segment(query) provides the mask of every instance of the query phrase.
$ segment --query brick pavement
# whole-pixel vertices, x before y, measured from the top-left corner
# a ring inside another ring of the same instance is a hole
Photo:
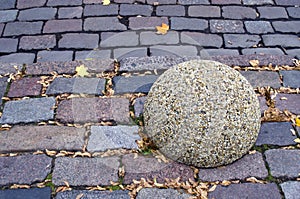
[[[108,6],[101,5],[101,0],[2,0],[0,7],[0,91],[1,102],[0,161],[0,198],[162,198],[200,198],[200,193],[209,198],[287,198],[297,198],[300,187],[300,145],[296,142],[300,137],[300,129],[293,124],[291,117],[300,114],[299,104],[300,98],[299,66],[291,59],[300,57],[299,22],[300,0],[115,0]],[[249,154],[230,165],[218,168],[195,168],[170,161],[165,162],[163,157],[152,149],[139,149],[136,140],[141,140],[143,105],[151,86],[163,71],[172,66],[191,59],[211,59],[230,65],[240,72],[255,88],[260,101],[262,117],[262,126],[256,143]],[[163,22],[169,24],[171,30],[165,35],[155,35],[155,27]],[[84,64],[89,74],[85,77],[75,76],[76,67]],[[278,116],[269,113],[275,108],[280,111]],[[249,63],[257,59],[255,67]],[[271,91],[273,101],[269,100]]]

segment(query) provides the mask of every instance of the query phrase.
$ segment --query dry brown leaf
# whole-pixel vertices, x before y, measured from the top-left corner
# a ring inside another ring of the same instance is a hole
[[[163,23],[162,24],[161,26],[156,26],[157,32],[155,33],[160,34],[164,35],[167,34],[168,30],[169,30],[169,26],[167,24]]]
[[[13,184],[13,185],[9,187],[12,189],[28,189],[31,187],[29,185],[25,185]]]
[[[217,187],[217,185],[214,185],[210,188],[209,188],[208,192],[213,192]]]
[[[255,183],[265,184],[267,182],[260,180],[259,180],[254,177],[249,177],[251,178],[247,178],[246,181],[250,182]]]
[[[54,156],[58,153],[56,151],[52,151],[47,149],[45,150],[47,155],[52,156]]]
[[[224,186],[228,186],[232,183],[229,181],[225,180],[220,183],[220,184]]]
[[[80,195],[79,193],[76,197],[76,199],[81,199],[84,195],[82,192]]]

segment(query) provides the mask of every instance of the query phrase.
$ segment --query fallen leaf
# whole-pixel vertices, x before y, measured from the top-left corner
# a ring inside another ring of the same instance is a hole
[[[217,187],[217,185],[214,185],[210,188],[209,188],[208,192],[213,192]]]
[[[250,60],[249,62],[251,66],[256,67],[259,65],[259,60]]]
[[[169,30],[169,26],[167,24],[163,23],[162,24],[161,26],[156,26],[157,32],[155,33],[159,34],[163,34],[161,35],[167,34],[168,30]]]
[[[300,118],[296,117],[295,122],[296,126],[299,126],[300,128]]]
[[[293,142],[300,143],[300,138],[297,138],[293,140],[295,141]]]
[[[109,5],[110,4],[110,0],[102,0],[102,4],[105,5]]]
[[[76,199],[81,199],[84,195],[82,192],[80,195],[79,193],[76,197]]]
[[[90,73],[87,72],[87,68],[83,65],[81,65],[77,67],[76,68],[75,72],[76,70],[76,76],[78,76],[83,77],[88,75]]]

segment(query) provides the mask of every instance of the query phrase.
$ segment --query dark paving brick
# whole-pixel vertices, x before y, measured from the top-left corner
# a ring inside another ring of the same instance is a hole
[[[82,31],[82,20],[80,19],[67,19],[65,20],[50,20],[46,22],[43,29],[43,33],[57,33],[61,32],[78,31]]]
[[[140,41],[141,45],[149,45],[166,44],[178,44],[179,42],[179,36],[178,32],[174,31],[169,31],[168,34],[163,35],[159,35],[154,32],[142,32],[140,35]]]
[[[104,31],[121,30],[126,30],[127,28],[126,26],[120,23],[117,17],[94,17],[90,18],[86,18],[84,22],[84,30],[87,31]]]
[[[143,199],[147,198],[156,199],[166,198],[179,199],[186,199],[191,197],[192,196],[188,194],[183,191],[179,191],[174,189],[167,189],[149,188],[142,188],[138,193],[136,199]]]
[[[66,123],[74,123],[72,122],[81,123],[91,122],[108,121],[113,120],[119,123],[130,123],[129,112],[129,101],[124,98],[72,98],[74,99],[62,101],[58,106],[56,117],[59,121]]]
[[[251,199],[260,198],[265,198],[280,199],[282,198],[280,193],[275,183],[263,184],[259,184],[243,183],[241,184],[232,184],[228,186],[224,187],[225,186],[218,185],[215,191],[209,193],[208,198],[211,199],[215,198],[219,199],[234,198],[247,198]]]
[[[92,126],[91,129],[91,135],[90,135],[87,147],[88,151],[105,151],[109,149],[118,149],[122,148],[129,149],[138,149],[138,147],[135,141],[141,139],[138,133],[138,126],[125,126],[119,125],[121,126]]]
[[[265,166],[261,153],[257,152],[255,154],[249,155],[251,154],[246,155],[241,159],[240,159],[233,163],[226,166],[216,168],[206,169],[200,169],[198,175],[200,180],[207,181],[217,181],[230,180],[239,179],[241,180],[250,177],[263,178],[267,177],[268,173],[267,168],[266,170]]]
[[[119,76],[113,78],[113,81],[115,94],[134,93],[148,93],[151,87],[156,80],[159,76],[155,75],[147,75],[145,76],[133,76],[129,77]]]
[[[281,86],[280,82],[280,78],[278,73],[277,72],[261,71],[241,71],[240,73],[245,77],[254,88],[259,87],[263,87],[270,86],[274,88],[278,88]]]
[[[53,150],[82,150],[84,143],[85,129],[83,128],[66,127],[60,126],[15,126],[8,131],[2,131],[0,135],[1,139],[0,140],[0,152],[23,151],[29,151],[46,150],[44,149]]]
[[[21,37],[19,45],[19,49],[29,50],[36,49],[43,49],[52,48],[56,46],[56,39],[55,35],[44,35],[40,36],[25,36]]]
[[[114,191],[97,191],[79,190],[71,190],[73,191],[58,192],[55,198],[56,199],[77,198],[79,194],[80,195],[83,194],[82,199],[90,199],[94,198],[101,199],[130,199],[129,192],[127,191],[118,190]]]
[[[212,4],[219,4],[223,5],[224,3],[224,5],[229,4],[242,4],[240,0],[229,0],[225,1],[223,0],[211,0]]]
[[[224,6],[222,9],[222,15],[224,18],[233,19],[255,19],[257,17],[255,9],[247,7],[237,6]]]
[[[223,42],[223,41],[222,37],[215,34],[210,34],[191,32],[182,32],[181,35],[181,42],[184,43],[195,45],[202,47],[202,46],[209,47],[215,47],[219,48],[222,46]]]
[[[300,98],[300,94],[278,94],[275,99],[276,102],[275,103],[276,108],[277,108],[283,111],[285,110],[289,110],[291,112],[296,114],[300,114],[300,108],[299,104]]]
[[[259,13],[259,17],[261,18],[268,19],[281,19],[279,18],[287,19],[288,17],[287,13],[284,7],[273,7],[275,6],[269,7],[265,7],[265,6],[263,7],[259,7],[257,8]]]
[[[246,21],[245,24],[245,26],[248,32],[254,34],[258,34],[273,33],[274,31],[272,27],[270,22],[266,21]]]
[[[10,9],[15,7],[16,0],[2,0],[0,6],[1,11],[3,9]]]
[[[188,9],[188,15],[194,17],[220,17],[221,15],[220,7],[216,6],[189,6]]]
[[[66,181],[72,186],[81,186],[104,185],[110,185],[110,181],[118,182],[119,157],[92,158],[77,158],[59,157],[61,158],[56,158],[55,163],[53,174],[53,183],[56,185],[65,185],[64,181]]]
[[[279,5],[292,5],[293,6],[298,5],[299,7],[300,3],[299,0],[275,0],[276,4]]]
[[[48,6],[67,6],[76,5],[80,5],[82,4],[82,0],[48,0],[47,5]]]
[[[287,122],[265,122],[267,123],[262,123],[260,130],[260,132],[256,142],[256,145],[261,145],[266,144],[282,146],[291,145],[295,145],[294,139],[298,138],[297,137],[292,135],[291,131],[289,130],[293,129],[291,123]]]
[[[45,155],[21,155],[23,156],[9,157],[0,157],[0,174],[1,176],[0,181],[0,185],[7,185],[15,183],[16,184],[30,184],[37,181],[43,181],[51,170],[51,163],[52,159]]]
[[[140,155],[135,158],[133,154],[124,155],[122,159],[122,163],[125,167],[125,171],[124,184],[131,184],[133,179],[138,180],[142,178],[153,180],[155,177],[157,180],[157,182],[164,182],[166,178],[172,179],[176,179],[177,177],[181,177],[179,181],[187,181],[190,177],[190,179],[194,179],[193,174],[193,170],[189,167],[185,165],[174,162],[166,163],[160,162],[155,158],[151,156],[144,156]]]
[[[271,175],[277,178],[285,177],[286,178],[294,178],[299,177],[300,169],[300,163],[299,165],[300,159],[300,150],[294,150],[274,149],[270,149],[272,150],[268,150],[265,152],[266,160],[270,168]]]
[[[158,45],[150,47],[150,52],[151,56],[175,56],[179,57],[190,56],[197,56],[198,52],[196,47],[194,46],[188,45],[170,46],[161,45]]]
[[[136,99],[135,98],[134,109],[135,117],[137,117],[141,116],[142,113],[143,115],[144,104],[147,98],[145,97],[140,97]]]
[[[37,55],[37,62],[45,62],[62,61],[72,61],[73,57],[73,51],[49,51],[45,50],[43,51],[39,51]]]
[[[246,49],[242,49],[242,54],[247,55],[254,54],[258,54],[262,55],[266,54],[273,55],[284,55],[283,51],[279,48],[250,48]]]
[[[10,89],[7,95],[9,97],[20,97],[31,96],[35,96],[40,95],[42,87],[42,85],[37,82],[41,80],[41,79],[37,77],[32,77],[34,78],[23,78],[12,82],[10,88]]]
[[[229,48],[233,48],[240,47],[244,48],[251,47],[258,44],[261,40],[260,36],[259,35],[255,35],[237,34],[224,34],[224,42],[226,47]]]
[[[272,5],[274,4],[273,0],[243,0],[243,4],[246,5]]]
[[[137,33],[136,32],[132,32],[126,31],[127,32],[115,33],[105,32],[101,34],[101,39],[100,46],[103,47],[108,47],[125,46],[138,46],[139,42],[139,37]]]
[[[147,3],[150,4],[156,4],[156,2],[159,4],[176,4],[176,0],[147,0]]]
[[[242,21],[236,20],[210,20],[210,31],[213,33],[244,33],[244,26]]]
[[[264,35],[262,36],[264,44],[267,46],[276,46],[293,47],[300,47],[300,41],[296,35],[288,35],[274,34],[272,35]]]
[[[9,22],[14,21],[16,19],[18,12],[17,10],[7,10],[3,11],[0,11],[0,23]]]
[[[114,60],[110,59],[97,59],[93,60],[83,60],[79,62],[84,65],[84,66],[88,68],[88,72],[91,73],[99,73],[109,71],[113,71],[114,69]]]
[[[178,3],[183,5],[187,5],[202,4],[209,4],[209,1],[207,0],[178,0]]]
[[[208,21],[203,19],[190,18],[178,17],[171,17],[171,29],[176,30],[204,30],[208,28]]]
[[[60,39],[58,44],[59,48],[68,48],[87,49],[93,49],[98,47],[99,40],[99,36],[98,34],[94,34],[76,33],[68,33],[70,34],[66,34],[62,35],[62,38]]]
[[[18,9],[22,9],[36,7],[40,7],[44,5],[45,5],[46,1],[47,0],[18,0],[17,3],[17,7]]]
[[[285,182],[281,184],[280,185],[283,191],[284,195],[286,199],[297,199],[298,196],[299,198],[300,188],[300,182],[298,181],[287,181],[289,182]]]
[[[288,33],[299,33],[300,31],[300,21],[274,21],[276,22],[272,22],[272,24],[275,30],[279,32]]]
[[[156,9],[156,15],[159,16],[185,16],[185,7],[180,5],[165,5],[161,6],[157,6]]]
[[[290,17],[295,18],[300,18],[300,8],[298,7],[291,7],[287,8],[288,13]]]
[[[168,24],[168,18],[166,17],[129,17],[129,29],[136,30],[154,30],[156,26],[161,26],[162,23]]]
[[[107,59],[111,58],[111,50],[97,50],[89,51],[91,50],[88,50],[84,51],[76,51],[75,54],[75,60],[79,60],[92,59]]]
[[[300,71],[293,70],[291,71],[280,71],[280,75],[284,76],[283,77],[283,83],[284,87],[299,88],[300,88]]]
[[[297,59],[300,59],[300,49],[290,49],[292,50],[287,50],[287,54],[291,56],[297,57]]]
[[[2,38],[0,40],[0,52],[4,53],[15,52],[17,51],[18,39]]]
[[[239,51],[235,49],[224,49],[220,48],[218,49],[204,49],[201,51],[200,52],[202,58],[203,55],[202,54],[210,56],[225,55],[239,55]]]
[[[1,125],[2,124],[6,124],[6,123],[10,124],[23,123],[38,122],[53,119],[54,115],[53,107],[55,104],[55,99],[51,97],[48,98],[38,98],[28,99],[16,101],[10,101],[6,102],[4,107],[3,114],[0,120]]]
[[[146,57],[147,55],[147,48],[120,48],[113,50],[113,58],[119,60],[121,60],[125,58],[132,57]]]
[[[58,13],[58,18],[70,18],[68,19],[76,18],[80,18],[82,17],[83,9],[82,7],[61,7],[63,8],[59,8]]]
[[[153,7],[149,5],[143,5],[131,4],[133,5],[125,4],[121,4],[120,6],[120,10],[119,14],[123,16],[133,16],[138,15],[147,16],[151,16],[151,15],[153,11]]]
[[[44,188],[39,188],[21,189],[16,189],[0,190],[0,198],[5,199],[38,199],[36,198],[50,199],[51,197],[51,189],[50,187],[46,187]]]
[[[55,17],[57,10],[56,8],[48,8],[42,7],[44,8],[34,8],[20,11],[19,15],[18,16],[18,20],[21,21],[25,21],[42,20],[47,20],[55,18]]]
[[[8,83],[7,80],[9,79],[5,77],[1,77],[0,80],[0,99],[2,99],[2,98],[6,92],[7,87]],[[2,100],[0,100],[0,105],[2,105]]]
[[[84,8],[84,16],[104,16],[113,15],[117,16],[118,14],[118,5],[114,4],[111,4],[107,6],[101,5],[97,5],[98,4],[94,5],[86,5]]]
[[[13,63],[24,64],[28,64],[33,63],[35,58],[35,54],[31,53],[13,53],[8,55],[2,56],[0,58],[0,62],[7,63]]]
[[[67,78],[59,77],[54,80],[47,89],[46,94],[50,95],[54,95],[66,93],[83,94],[88,94],[101,95],[105,88],[105,84],[106,80],[105,79],[93,78]]]
[[[23,34],[30,35],[40,34],[42,29],[43,22],[13,22],[11,23],[7,23],[5,27],[5,29],[3,35],[6,36],[23,35]]]

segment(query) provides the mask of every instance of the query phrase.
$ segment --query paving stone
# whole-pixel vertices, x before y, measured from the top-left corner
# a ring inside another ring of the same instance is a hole
[[[41,7],[45,5],[46,1],[47,0],[18,0],[17,3],[17,7],[18,9],[22,9],[36,7]]]
[[[0,52],[4,53],[15,52],[17,51],[18,39],[2,38],[0,40]]]
[[[117,16],[118,14],[118,5],[114,4],[111,4],[107,6],[101,5],[97,5],[98,4],[94,5],[86,5],[84,8],[84,16],[104,16],[113,15]]]
[[[261,40],[260,36],[259,35],[255,35],[239,34],[224,34],[224,39],[225,47],[232,48],[240,47],[244,48],[251,47],[258,44]]]
[[[4,29],[4,27],[5,25],[0,23],[0,38],[2,34],[2,33]]]
[[[176,4],[176,0],[147,0],[147,4],[157,4],[155,3],[162,4]]]
[[[0,75],[6,75],[4,74],[15,73],[16,71],[16,67],[19,70],[21,70],[23,66],[23,64],[14,63],[12,62],[8,63],[2,62],[0,59]],[[1,77],[0,79],[0,83],[2,81],[7,81],[6,77]],[[6,88],[5,90],[2,91],[5,92]],[[1,90],[0,94],[2,92]]]
[[[286,199],[297,199],[298,195],[299,197],[300,189],[300,182],[298,181],[287,181],[289,182],[285,182],[281,184],[280,185],[283,191],[284,195]]]
[[[162,23],[169,24],[168,22],[168,18],[166,17],[129,17],[129,29],[136,30],[155,30],[156,25],[157,26],[161,26]]]
[[[273,0],[243,0],[243,4],[246,5],[274,5],[274,4]]]
[[[127,4],[121,4],[119,14],[122,16],[133,16],[137,15],[146,16],[151,16],[151,15],[153,11],[153,7],[149,5],[145,5],[131,4],[133,5]]]
[[[209,47],[215,47],[219,48],[222,46],[223,42],[223,41],[222,37],[215,34],[210,34],[191,32],[182,32],[181,35],[181,42],[184,43],[195,45],[202,47],[202,46]]]
[[[102,95],[102,90],[103,92],[105,88],[105,84],[106,80],[105,79],[95,78],[79,78],[81,77],[73,78],[67,78],[59,77],[55,79],[54,80],[47,89],[46,94],[49,95],[56,95],[66,93],[83,94],[87,94]]]
[[[26,123],[35,122],[46,121],[52,119],[53,119],[54,115],[53,107],[55,104],[55,99],[51,97],[47,98],[38,98],[28,99],[16,101],[10,101],[6,102],[4,107],[3,114],[0,120],[0,124],[7,124]]]
[[[221,17],[221,14],[220,7],[216,6],[189,6],[188,9],[188,15],[194,17]]]
[[[275,6],[269,7],[265,7],[266,6],[262,7],[257,7],[259,13],[259,17],[261,18],[270,19],[281,19],[279,18],[287,19],[288,17],[287,13],[284,7],[273,7]]]
[[[244,156],[244,157],[229,165],[221,167],[208,169],[200,169],[198,175],[200,180],[205,181],[217,181],[230,180],[239,179],[241,180],[250,177],[263,178],[267,177],[268,173],[267,168],[266,170],[265,166],[261,153],[257,152],[254,154],[249,154]]]
[[[280,75],[284,76],[283,77],[283,83],[284,87],[299,88],[300,88],[300,71],[293,70],[291,71],[280,71]]]
[[[80,5],[82,4],[82,0],[48,0],[47,5],[48,6],[67,6],[76,5]]]
[[[266,21],[246,21],[244,22],[245,24],[246,30],[250,33],[254,34],[258,34],[273,33],[274,31],[272,27],[270,22]]]
[[[300,8],[298,7],[289,7],[285,9],[287,10],[290,17],[295,18],[300,18]]]
[[[299,7],[300,3],[299,0],[275,0],[276,4],[279,5],[292,5],[293,6],[298,5]]]
[[[74,18],[80,18],[82,17],[83,9],[82,7],[61,7],[60,9],[59,7],[58,14],[58,18],[64,18],[62,19],[67,18],[71,19]]]
[[[84,22],[84,31],[104,31],[121,30],[126,30],[127,28],[126,26],[120,23],[117,17],[93,17],[91,18],[86,18]]]
[[[257,17],[255,9],[247,7],[237,6],[226,6],[222,7],[222,15],[224,18],[235,19],[255,19]]]
[[[0,152],[25,151],[29,151],[46,150],[44,149],[53,150],[69,150],[76,151],[82,150],[84,143],[85,129],[83,128],[68,127],[58,126],[15,126],[8,131],[2,131],[0,135],[1,139],[0,140]]]
[[[200,4],[209,4],[209,1],[207,0],[178,0],[178,3],[183,5],[187,5]]]
[[[109,191],[98,191],[80,190],[75,190],[73,189],[72,191],[68,191],[60,192],[57,193],[55,199],[62,199],[71,198],[75,198],[82,194],[83,194],[82,199],[86,199],[84,198],[90,199],[94,198],[101,199],[130,199],[129,193],[130,192],[121,190]]]
[[[6,92],[7,87],[8,83],[7,80],[9,79],[6,77],[1,77],[0,80],[0,99],[1,99],[3,99],[1,98],[5,96],[4,95]],[[2,100],[1,100],[0,101],[0,107],[2,104]]]
[[[130,57],[146,57],[147,55],[147,48],[118,48],[113,50],[113,58],[119,60],[121,60]]]
[[[251,199],[260,198],[265,198],[280,199],[282,198],[280,193],[275,183],[261,184],[241,183],[243,184],[232,184],[228,186],[224,186],[218,185],[215,191],[209,193],[208,196],[209,199],[218,198],[218,199],[233,198],[247,198]]]
[[[146,100],[146,97],[138,97],[140,98],[136,98],[134,104],[134,109],[135,117],[140,117],[143,113],[144,108],[144,104]]]
[[[28,35],[40,34],[42,29],[43,22],[12,22],[6,24],[5,29],[3,35],[6,36],[23,35],[25,34]]]
[[[287,54],[298,58],[299,60],[300,58],[300,49],[290,49],[292,50],[287,50]]]
[[[45,20],[54,19],[56,14],[57,10],[56,8],[48,8],[44,7],[42,8],[35,8],[23,10],[21,10],[18,16],[18,20],[21,21],[26,21],[41,20]]]
[[[300,159],[300,150],[294,150],[274,149],[270,149],[272,150],[268,150],[265,152],[266,160],[270,168],[270,172],[273,177],[280,178],[295,178],[299,176],[300,168],[300,163],[299,165]]]
[[[82,31],[82,20],[80,19],[67,19],[65,20],[50,20],[46,22],[43,29],[43,33],[58,33],[63,32],[78,31]]]
[[[129,101],[124,98],[73,98],[73,99],[60,102],[56,114],[56,119],[64,123],[82,123],[91,122],[110,121],[112,120],[118,123],[130,123],[129,110]]]
[[[2,56],[0,58],[0,62],[7,63],[13,63],[26,64],[33,63],[35,58],[35,54],[31,53],[13,53],[8,55]]]
[[[0,174],[1,176],[0,181],[0,185],[19,184],[30,184],[37,181],[43,181],[51,170],[51,164],[52,158],[45,155],[20,155],[22,156],[8,157],[0,157]]]
[[[229,4],[242,4],[240,0],[229,0],[225,1],[223,0],[211,0],[212,4],[219,4],[223,5],[224,3],[224,5]]]
[[[258,97],[260,106],[261,114],[263,117],[264,111],[268,109],[268,107],[266,103],[266,100],[264,96],[260,96]]]
[[[37,62],[41,62],[58,61],[72,61],[73,57],[73,51],[49,51],[45,50],[43,51],[39,51],[37,54]]]
[[[15,7],[16,0],[2,0],[0,6],[0,8],[1,10],[6,9],[10,9]]]
[[[219,48],[221,49],[204,49],[201,51],[200,52],[201,57],[203,56],[202,53],[203,55],[202,51],[204,51],[205,55],[213,56],[220,55],[239,55],[239,51],[238,50],[228,49],[223,49]]]
[[[276,108],[277,108],[281,110],[281,111],[288,110],[293,113],[298,114],[296,115],[300,114],[300,109],[299,104],[300,98],[300,94],[278,94],[275,99],[276,103],[275,102]]]
[[[146,31],[148,32],[141,32],[140,35],[140,44],[143,45],[149,45],[166,44],[178,44],[179,42],[179,36],[178,32],[174,31],[169,31],[168,34],[163,35],[159,35],[154,32]]]
[[[145,76],[133,76],[127,77],[121,76],[117,76],[113,78],[113,81],[115,94],[134,93],[148,93],[150,89],[153,84],[157,79],[160,76],[154,75],[147,75]]]
[[[142,188],[138,193],[136,199],[143,199],[147,198],[156,199],[166,198],[179,199],[186,199],[191,197],[192,196],[188,194],[183,191],[180,191],[173,189],[168,188],[168,189],[149,188]]]
[[[300,21],[274,21],[276,22],[272,22],[272,24],[275,30],[279,32],[288,33],[299,33],[300,31]]]
[[[56,39],[55,35],[44,35],[40,36],[25,36],[21,37],[19,45],[19,49],[29,50],[38,49],[43,49],[52,48],[56,46]]]
[[[39,83],[37,82],[41,80],[39,77],[35,77],[29,78],[26,77],[18,80],[16,80],[11,83],[9,91],[7,95],[9,97],[18,97],[33,96],[37,96],[41,94],[42,85]]]
[[[93,50],[91,51],[76,51],[75,54],[75,60],[79,60],[92,59],[107,59],[111,58],[111,50]]]
[[[283,51],[279,48],[249,48],[245,49],[242,49],[242,54],[246,55],[253,54],[258,54],[262,55],[266,54],[275,55],[284,55]]]
[[[83,3],[86,4],[97,4],[102,3],[102,0],[83,0]],[[117,0],[113,1],[117,3],[118,3]]]
[[[51,189],[50,187],[46,187],[44,188],[39,188],[21,189],[12,189],[0,190],[0,198],[5,199],[11,198],[12,199],[19,199],[23,198],[32,199],[37,198],[50,199],[51,197]]]
[[[180,17],[172,17],[170,18],[171,22],[171,29],[176,30],[204,30],[208,28],[208,21],[203,19],[188,18]]]
[[[87,67],[87,71],[90,73],[99,73],[111,71],[114,71],[115,63],[113,59],[95,59],[91,60],[83,60],[78,63],[85,65]]]
[[[151,56],[158,56],[169,55],[181,57],[188,56],[195,56],[198,54],[197,49],[195,46],[179,45],[181,46],[165,46],[157,45],[159,46],[154,46],[150,47],[150,52]]]
[[[156,9],[156,15],[159,16],[185,16],[185,7],[180,5],[164,5],[160,6],[157,6]]]
[[[105,151],[111,149],[118,149],[122,148],[129,149],[138,149],[138,147],[135,141],[141,139],[138,133],[139,129],[138,130],[138,126],[124,126],[120,125],[122,126],[91,126],[91,134],[88,141],[87,150],[92,152],[99,151]]]
[[[65,185],[64,181],[66,181],[72,186],[80,186],[111,185],[109,181],[118,182],[118,169],[120,165],[119,162],[119,157],[90,158],[76,158],[60,157],[56,158],[53,172],[53,176],[52,180],[55,185]]]
[[[132,180],[139,180],[142,178],[153,180],[156,177],[157,182],[161,183],[165,181],[165,178],[174,179],[181,176],[180,181],[188,181],[189,178],[194,180],[193,174],[193,170],[189,167],[185,165],[174,162],[166,163],[160,162],[152,156],[146,156],[138,155],[136,158],[134,154],[123,155],[122,161],[122,165],[124,165],[125,171],[124,184],[128,184],[132,183]]]
[[[139,42],[139,37],[137,33],[135,32],[129,32],[113,33],[109,33],[105,32],[101,34],[101,39],[100,46],[103,47],[107,47],[126,46],[138,46]]]
[[[6,22],[10,22],[15,20],[17,16],[18,12],[17,10],[3,10],[5,11],[0,11],[0,23]]]
[[[240,71],[240,72],[249,82],[254,88],[261,87],[271,86],[273,88],[277,88],[281,87],[280,78],[278,73],[277,72],[263,71]]]
[[[277,34],[274,34],[270,35],[262,35],[263,43],[264,41],[265,46],[275,46],[292,47],[300,47],[300,41],[296,35],[285,35]]]
[[[61,39],[60,39],[58,44],[59,48],[70,48],[89,49],[93,49],[98,47],[99,39],[99,35],[97,34],[76,33],[75,33],[71,33],[67,34],[63,34]]]
[[[236,20],[210,20],[210,31],[213,33],[244,33],[244,26],[242,21]]]
[[[293,136],[290,130],[293,129],[291,123],[287,122],[263,122],[261,126],[260,132],[256,142],[256,145],[261,145],[265,144],[283,146],[291,145],[295,145],[294,139],[296,139],[296,136]]]

